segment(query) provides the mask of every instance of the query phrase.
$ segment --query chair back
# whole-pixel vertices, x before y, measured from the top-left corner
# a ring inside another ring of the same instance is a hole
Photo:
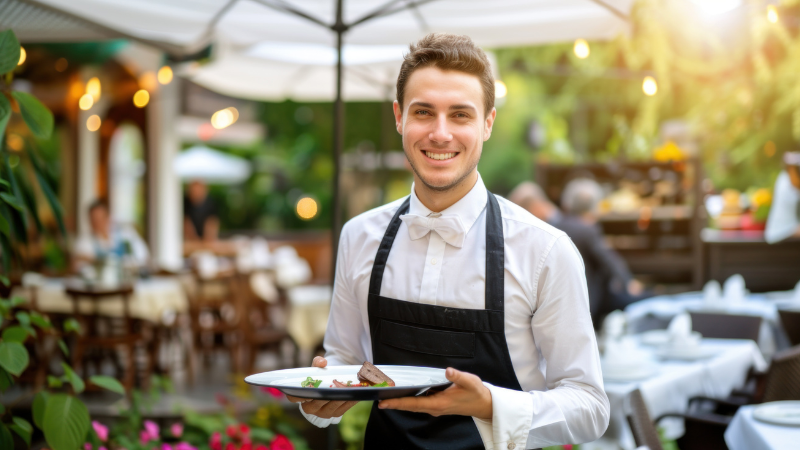
[[[791,400],[800,400],[800,345],[779,352],[774,355],[773,359],[764,381],[763,402]]]
[[[762,318],[757,316],[710,313],[701,313],[691,312],[692,330],[699,332],[706,338],[741,339],[748,339],[758,342],[759,334]]]
[[[793,346],[800,345],[800,310],[788,310],[780,309],[779,313],[782,325],[791,345]]]
[[[627,416],[628,421],[637,447],[646,446],[651,450],[663,450],[658,434],[657,430],[650,416],[640,390],[636,389],[628,395],[628,399],[631,409],[631,414]]]

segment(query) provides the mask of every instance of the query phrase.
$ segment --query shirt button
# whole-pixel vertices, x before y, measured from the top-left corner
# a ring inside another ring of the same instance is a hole
[[[432,265],[436,265],[437,261],[436,257],[435,259],[434,257],[432,260],[431,258],[431,263]]]
[[[512,450],[515,449],[516,445],[514,442],[509,442],[507,446],[508,450]]]

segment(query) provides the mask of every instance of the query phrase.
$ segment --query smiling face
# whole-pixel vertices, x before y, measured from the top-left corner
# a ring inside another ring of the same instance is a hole
[[[483,142],[489,139],[496,112],[493,108],[488,115],[484,113],[482,88],[478,77],[463,72],[442,70],[435,67],[425,67],[414,71],[406,83],[403,108],[395,101],[394,108],[397,129],[403,138],[403,148],[414,173],[415,182],[431,191],[450,191],[470,181],[467,191],[471,188],[477,176],[476,168],[481,155]]]

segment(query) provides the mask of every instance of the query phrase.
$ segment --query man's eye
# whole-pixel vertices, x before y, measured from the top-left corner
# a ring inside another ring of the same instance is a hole
[[[429,111],[425,110],[417,110],[416,113],[417,114],[429,115],[430,113]]]

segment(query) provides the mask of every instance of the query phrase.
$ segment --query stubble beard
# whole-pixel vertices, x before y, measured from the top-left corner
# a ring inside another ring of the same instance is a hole
[[[439,185],[439,186],[433,184],[424,178],[413,162],[406,150],[405,155],[412,169],[412,170],[425,187],[431,190],[439,192],[447,192],[457,187],[466,180],[466,179],[477,167],[479,160],[478,158],[472,163],[470,167],[461,174],[457,176],[455,180],[448,184],[443,186]]]

